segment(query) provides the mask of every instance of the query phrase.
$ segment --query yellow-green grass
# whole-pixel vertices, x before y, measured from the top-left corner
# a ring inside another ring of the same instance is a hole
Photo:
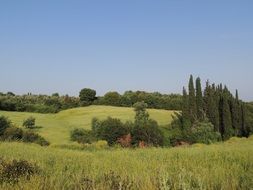
[[[102,190],[121,189],[116,184],[125,184],[129,185],[130,189],[142,190],[165,189],[211,189],[235,190],[244,189],[253,189],[253,137],[249,139],[242,139],[236,138],[224,143],[209,145],[203,145],[199,144],[188,148],[172,148],[129,149],[124,149],[92,151],[78,151],[39,146],[34,144],[27,144],[14,142],[12,143],[4,142],[0,143],[0,154],[5,160],[24,159],[36,164],[40,167],[42,172],[28,181],[21,181],[18,185],[11,186],[4,184],[0,185],[0,189],[69,189],[104,189]]]
[[[36,125],[43,127],[36,130],[39,134],[46,138],[50,143],[55,144],[70,144],[70,131],[75,128],[79,128],[90,129],[91,125],[92,118],[96,117],[99,119],[104,119],[108,117],[108,116],[118,118],[123,121],[132,120],[134,119],[134,113],[133,108],[118,107],[106,106],[88,106],[90,107],[85,107],[66,110],[60,112],[56,114],[41,114],[37,113],[15,112],[10,112],[0,111],[0,115],[7,116],[12,122],[18,126],[22,126],[23,121],[30,116],[34,116],[36,119]],[[166,125],[170,123],[172,119],[172,115],[175,111],[160,110],[152,109],[148,110],[151,118],[156,120],[161,125]]]

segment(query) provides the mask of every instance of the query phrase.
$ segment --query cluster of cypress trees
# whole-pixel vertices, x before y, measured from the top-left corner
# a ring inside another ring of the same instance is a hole
[[[183,88],[183,102],[182,113],[183,123],[184,127],[193,127],[195,122],[204,122],[208,121],[212,123],[214,127],[214,131],[220,133],[223,140],[225,140],[233,136],[244,137],[248,135],[247,130],[245,124],[245,106],[243,102],[239,98],[237,89],[235,96],[230,92],[226,86],[220,85],[211,84],[207,80],[205,90],[202,91],[201,83],[201,79],[198,77],[194,86],[194,80],[192,74],[189,81],[188,94],[185,88]]]

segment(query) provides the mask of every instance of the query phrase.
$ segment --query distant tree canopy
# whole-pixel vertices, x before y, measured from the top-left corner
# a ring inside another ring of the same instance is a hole
[[[79,94],[80,101],[87,104],[91,104],[96,98],[96,91],[92,89],[86,88],[85,88],[81,90]]]
[[[15,96],[8,94],[2,94],[4,93],[0,94],[0,110],[11,111],[28,112],[49,113],[56,113],[60,111],[61,110],[72,108],[80,106],[80,102],[79,98],[73,97],[67,96],[69,95],[61,96],[57,96],[60,94],[56,93],[51,96],[45,95],[33,95],[29,93],[25,95],[15,95]]]
[[[178,94],[168,94],[170,95],[165,94],[161,94],[157,92],[151,93],[140,91],[132,92],[134,91],[127,91],[122,95],[117,92],[109,92],[104,95],[105,96],[99,97],[95,102],[94,100],[94,104],[101,105],[109,105],[116,106],[129,107],[133,107],[135,103],[140,102],[144,102],[146,103],[148,108],[162,109],[171,110],[181,110],[182,104],[182,96]]]

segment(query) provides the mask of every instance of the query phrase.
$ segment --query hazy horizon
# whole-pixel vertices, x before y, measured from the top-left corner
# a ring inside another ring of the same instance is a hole
[[[18,94],[24,94],[30,92],[37,94],[51,94],[55,92],[77,96],[81,88],[88,87],[97,90],[98,95],[102,95],[108,91],[117,91],[121,93],[127,90],[142,90],[152,92],[157,91],[163,93],[181,93],[182,87],[187,85],[190,74],[196,77],[201,77],[204,86],[206,80],[216,83],[222,83],[228,86],[233,93],[238,89],[240,98],[246,101],[253,101],[253,90],[252,86],[253,78],[253,10],[253,1],[196,1],[192,2],[184,1],[111,1],[29,1],[31,0],[21,1],[0,1],[0,64],[1,68],[0,81],[0,92],[11,91]]]

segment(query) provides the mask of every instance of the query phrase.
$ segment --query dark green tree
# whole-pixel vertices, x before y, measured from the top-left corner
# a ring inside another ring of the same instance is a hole
[[[220,105],[220,130],[223,140],[226,140],[233,136],[234,132],[233,133],[232,123],[231,114],[228,99],[225,94],[222,98],[221,96]]]
[[[189,103],[189,95],[188,97],[187,92],[184,86],[183,88],[183,97],[182,112],[182,124],[183,126],[181,127],[186,128],[190,128],[191,126],[190,116]]]
[[[204,110],[204,104],[202,91],[201,82],[200,78],[198,77],[196,80],[196,100],[197,114],[197,118],[199,121],[203,121],[205,117]]]
[[[248,133],[246,129],[246,115],[245,104],[242,103],[241,106],[241,127],[239,132],[239,136],[243,137],[247,137],[248,135]]]
[[[215,90],[215,88],[213,85],[212,87],[210,86],[208,81],[207,81],[204,95],[205,94],[204,98],[205,102],[205,112],[207,117],[213,125],[216,132],[219,132],[219,107],[218,109],[219,98]]]
[[[85,104],[91,104],[96,98],[96,91],[92,89],[86,88],[85,88],[81,90],[79,94],[79,97],[81,101]]]
[[[141,126],[143,126],[147,124],[149,120],[149,115],[147,111],[146,112],[147,104],[144,102],[138,102],[134,104],[134,110],[136,114],[135,117],[135,124]]]
[[[120,106],[121,95],[117,92],[109,92],[105,94],[104,97],[104,102],[106,105],[119,106]]]
[[[3,135],[4,131],[8,128],[11,127],[11,123],[6,117],[2,116],[0,116],[0,136]]]
[[[194,84],[193,77],[191,74],[189,82],[189,114],[191,123],[192,123],[196,122],[197,118],[197,113],[196,98]]]

